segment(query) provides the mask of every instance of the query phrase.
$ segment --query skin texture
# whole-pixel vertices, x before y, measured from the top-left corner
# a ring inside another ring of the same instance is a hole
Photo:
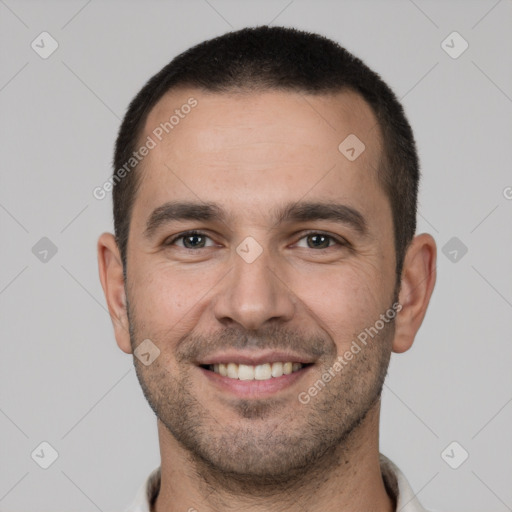
[[[141,141],[193,95],[199,104],[143,159],[141,185],[136,196],[130,226],[125,284],[120,256],[112,234],[104,233],[97,242],[100,276],[120,349],[129,354],[146,338],[159,348],[160,356],[147,367],[134,357],[137,374],[146,398],[157,415],[162,467],[162,486],[156,505],[156,512],[195,509],[202,512],[218,510],[277,511],[392,511],[395,505],[384,487],[380,471],[378,439],[381,389],[392,351],[399,353],[409,349],[422,322],[435,282],[436,244],[429,234],[416,235],[406,254],[399,295],[395,289],[395,258],[391,207],[376,178],[382,147],[375,116],[363,99],[353,92],[317,96],[281,91],[216,94],[191,89],[170,91],[150,112]],[[214,386],[195,363],[227,349],[255,353],[265,349],[286,350],[306,356],[315,363],[292,385],[269,396],[240,397]],[[341,203],[359,211],[366,221],[367,233],[363,236],[352,226],[325,219],[276,223],[271,213],[283,205],[300,201]],[[218,204],[225,212],[225,219],[173,221],[160,226],[149,239],[143,234],[151,212],[171,200]],[[353,340],[390,308],[397,299],[402,310],[305,405],[297,399],[300,392],[307,391],[350,347]],[[364,142],[365,151],[352,163],[337,148],[350,133]],[[263,251],[252,263],[245,261],[235,249],[248,237],[255,239]],[[182,238],[172,242],[172,237],[193,228],[205,234],[194,241],[200,248],[186,249]]]

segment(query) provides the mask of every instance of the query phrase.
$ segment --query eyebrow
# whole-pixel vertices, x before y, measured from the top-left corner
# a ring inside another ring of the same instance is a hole
[[[362,214],[352,207],[334,202],[294,202],[278,208],[271,211],[274,228],[286,222],[303,222],[321,220],[328,220],[349,226],[363,236],[368,234],[367,222]],[[227,219],[226,213],[218,204],[211,203],[179,202],[171,201],[158,207],[149,215],[143,235],[149,240],[161,226],[174,221],[194,220],[199,221],[220,221],[226,223]]]

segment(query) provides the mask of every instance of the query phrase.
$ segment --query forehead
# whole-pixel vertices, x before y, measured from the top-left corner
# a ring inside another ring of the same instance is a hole
[[[229,195],[232,207],[236,198],[241,202],[237,205],[264,207],[262,203],[298,198],[307,194],[328,199],[355,199],[354,195],[366,193],[365,202],[371,207],[371,195],[379,192],[376,177],[382,147],[379,128],[373,111],[360,95],[351,91],[318,95],[276,90],[232,93],[213,93],[191,88],[173,90],[165,95],[148,114],[140,143],[153,140],[154,146],[139,167],[142,179],[136,202],[146,209],[176,198],[223,202]]]
[[[148,115],[143,132],[144,138],[149,135],[157,139],[164,146],[173,145],[174,152],[179,152],[179,145],[194,142],[196,146],[196,153],[226,149],[218,144],[234,138],[240,143],[270,142],[269,137],[273,137],[273,143],[299,144],[306,146],[315,146],[319,149],[335,149],[348,132],[356,133],[369,144],[371,153],[380,146],[380,134],[376,118],[371,108],[359,94],[353,91],[315,95],[291,91],[270,90],[251,92],[216,93],[194,89],[179,89],[169,92],[161,98]],[[163,126],[167,122],[167,132]]]

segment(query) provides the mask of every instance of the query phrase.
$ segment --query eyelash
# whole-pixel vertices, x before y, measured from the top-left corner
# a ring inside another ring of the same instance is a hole
[[[337,243],[337,245],[342,246],[349,247],[350,245],[347,241],[341,238],[336,237],[333,235],[325,233],[321,231],[314,230],[310,230],[303,233],[299,240],[305,238],[310,235],[321,235],[326,237]],[[206,237],[212,239],[207,234],[201,231],[197,230],[190,230],[177,235],[172,238],[164,243],[165,246],[169,246],[173,245],[176,241],[190,236],[196,235]],[[205,249],[203,248],[194,249],[192,248],[182,247],[182,249],[193,251],[197,251],[199,249]],[[327,250],[332,248],[334,246],[328,246],[330,247],[320,249],[316,249],[318,252]]]

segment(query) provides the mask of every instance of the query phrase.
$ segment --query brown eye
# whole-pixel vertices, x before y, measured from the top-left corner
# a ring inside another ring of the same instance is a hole
[[[319,232],[311,232],[304,235],[299,241],[298,246],[313,249],[328,249],[333,246],[337,245],[342,246],[346,245],[343,241],[336,238],[334,236]],[[306,240],[306,245],[301,244],[302,240]]]
[[[331,237],[321,234],[312,234],[314,235],[309,235],[305,238],[308,240],[308,246],[311,248],[319,248],[321,249],[329,247],[330,241],[331,241]]]
[[[168,246],[176,245],[179,247],[187,249],[201,249],[213,245],[213,243],[207,244],[207,240],[212,240],[208,236],[200,232],[191,231],[189,232],[183,233],[175,237],[169,241],[164,244]],[[181,244],[177,242],[181,240]]]
[[[186,248],[190,248],[192,249],[200,247],[204,247],[205,241],[205,237],[201,235],[194,234],[192,235],[188,235],[183,237],[183,243]]]

